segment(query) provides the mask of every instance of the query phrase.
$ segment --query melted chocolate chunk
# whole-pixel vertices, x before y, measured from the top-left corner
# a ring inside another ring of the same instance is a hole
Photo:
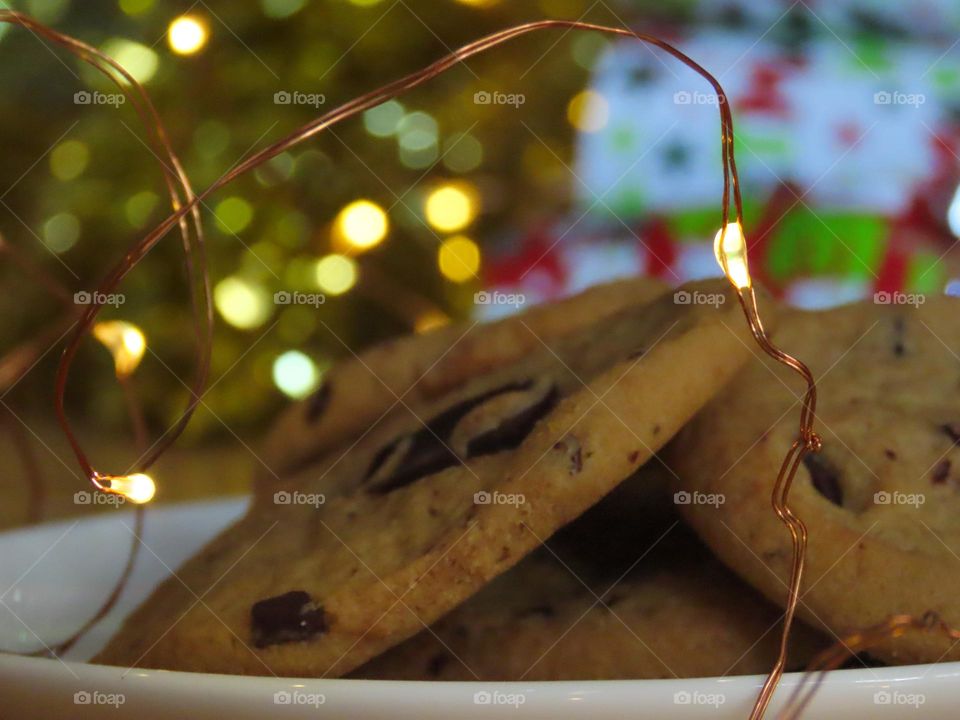
[[[955,445],[960,445],[960,423],[946,423],[941,426],[941,430],[952,440]]]
[[[380,494],[385,494],[460,463],[460,459],[449,446],[449,439],[458,422],[471,411],[492,398],[505,393],[527,390],[533,386],[532,379],[508,384],[465,400],[445,410],[427,422],[425,427],[409,435],[397,438],[375,455],[366,474],[364,483],[369,483],[368,491]],[[533,421],[526,417],[528,413],[521,413],[517,423],[509,422],[502,435],[498,435],[500,428],[473,440],[469,448],[468,457],[495,452],[499,444],[503,444],[505,449],[516,446],[509,443],[519,443],[525,435],[516,440],[524,422],[528,424],[527,432],[541,415],[550,408],[545,408]],[[479,438],[481,442],[479,449],[473,447]],[[375,477],[378,473],[386,477]]]
[[[331,393],[331,384],[326,382],[307,400],[305,417],[308,423],[314,423],[322,416],[329,404]]]
[[[467,445],[467,457],[472,458],[511,449],[518,447],[532,430],[535,424],[554,407],[557,401],[558,395],[556,386],[550,386],[546,393],[540,398],[513,416],[506,418],[495,428],[472,439]]]
[[[810,475],[813,486],[822,496],[835,505],[842,506],[843,492],[839,482],[840,473],[820,453],[809,453],[804,456],[803,463]]]
[[[256,647],[261,648],[277,644],[307,640],[326,631],[328,626],[323,607],[315,603],[306,591],[291,591],[284,594],[254,603],[251,610],[251,624],[253,641]]]
[[[555,609],[551,606],[546,604],[529,607],[525,609],[518,614],[518,618],[523,618],[535,616],[549,618],[555,616]]]
[[[906,349],[904,341],[905,324],[902,317],[898,317],[893,320],[894,341],[893,352],[896,357],[903,357],[906,353]]]
[[[931,479],[934,484],[944,484],[947,480],[949,476],[951,468],[951,461],[948,459],[944,459],[937,463],[934,467],[931,474]]]

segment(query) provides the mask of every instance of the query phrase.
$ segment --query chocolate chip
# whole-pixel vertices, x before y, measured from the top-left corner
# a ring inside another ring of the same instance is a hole
[[[505,415],[492,413],[485,418],[488,425],[492,422],[493,426],[463,442],[458,442],[454,438],[454,447],[459,451],[464,452],[459,446],[465,445],[465,457],[469,459],[518,447],[529,434],[537,422],[553,408],[558,398],[558,392],[555,384],[541,382],[523,390],[510,393],[504,393],[499,396],[505,406],[497,409],[504,411]],[[465,431],[470,434],[471,427],[464,427]],[[489,408],[481,406],[485,411]]]
[[[960,445],[960,423],[946,423],[941,426],[941,430],[952,440],[955,445]]]
[[[579,440],[575,437],[571,435],[567,435],[554,445],[554,449],[567,454],[570,462],[569,469],[570,474],[578,474],[582,471],[583,465],[583,458],[582,449]]]
[[[519,613],[518,618],[523,618],[535,616],[550,618],[556,614],[554,607],[544,604],[542,605],[538,605],[527,608]]]
[[[315,603],[306,591],[291,591],[281,595],[257,602],[252,606],[251,613],[252,636],[255,647],[262,648],[270,645],[307,640],[326,631],[328,626],[323,607]]]
[[[407,485],[419,479],[456,465],[460,460],[439,437],[430,432],[428,427],[413,434],[398,438],[384,448],[375,456],[367,475],[367,481],[371,492],[383,494]]]
[[[887,458],[892,461],[897,459],[897,455],[895,451],[891,449],[886,449],[885,448],[884,453]]]
[[[951,468],[951,461],[948,459],[944,459],[937,463],[934,467],[931,474],[931,479],[934,484],[943,484],[947,481]]]
[[[810,475],[813,486],[822,496],[835,505],[842,506],[843,494],[839,481],[840,473],[820,453],[809,453],[804,456],[803,463]]]
[[[633,450],[628,456],[628,462],[632,464],[636,462],[639,458],[640,454],[640,450]]]
[[[364,482],[371,493],[384,494],[461,463],[461,458],[451,448],[452,436],[456,427],[468,414],[496,397],[511,393],[529,390],[535,384],[531,379],[507,384],[467,399],[443,411],[427,422],[425,426],[413,433],[395,439],[375,455],[367,471]],[[477,437],[466,447],[463,454],[467,458],[514,447],[521,442],[538,418],[549,409],[540,403],[515,417],[509,418],[483,436]]]
[[[307,400],[305,417],[308,423],[315,423],[322,415],[329,404],[331,393],[331,382],[326,382]]]
[[[894,342],[893,351],[895,356],[901,357],[906,354],[906,349],[904,341],[904,337],[905,325],[902,317],[898,317],[893,320]]]

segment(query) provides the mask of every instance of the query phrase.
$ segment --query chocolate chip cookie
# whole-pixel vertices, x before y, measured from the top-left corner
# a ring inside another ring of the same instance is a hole
[[[666,284],[651,278],[633,278],[595,286],[570,298],[537,306],[515,316],[489,323],[466,322],[444,327],[422,335],[406,336],[381,343],[334,366],[325,376],[322,386],[308,399],[295,405],[278,420],[260,454],[267,469],[257,470],[257,485],[272,493],[275,482],[363,434],[387,415],[391,408],[407,404],[416,404],[436,399],[472,378],[517,361],[529,352],[538,352],[564,334],[578,331],[623,308],[648,301],[668,290]]]
[[[350,676],[370,679],[502,681],[632,679],[719,676],[767,672],[778,652],[780,611],[714,559],[679,520],[651,459],[641,471],[523,561],[429,628],[359,668]],[[792,642],[791,668],[802,669],[815,652],[830,644],[823,636],[798,623]],[[635,489],[630,499],[641,503],[609,502],[628,484]]]
[[[324,477],[306,481],[275,502],[263,502],[194,557],[136,610],[97,660],[109,664],[215,672],[319,677],[341,675],[422,630],[522,559],[553,533],[589,508],[648,459],[731,377],[749,354],[749,332],[727,284],[716,281],[692,285],[691,290],[716,299],[715,304],[678,304],[670,293],[642,306],[631,306],[494,372],[477,377],[441,397],[406,408],[393,437],[359,463],[351,452]],[[317,487],[354,488],[327,498]]]
[[[370,679],[417,680],[480,680],[507,681],[681,678],[766,673],[775,661],[779,641],[777,609],[711,557],[625,578],[608,591],[586,587],[558,561],[539,552],[496,580],[432,627],[358,669],[351,676]],[[817,650],[827,646],[813,640],[819,635],[802,626],[797,626],[790,668],[801,670]]]
[[[930,295],[912,304],[858,304],[824,312],[794,314],[782,320],[775,342],[810,365],[819,387],[816,429],[824,440],[821,452],[805,456],[790,493],[790,505],[809,528],[809,549],[799,609],[800,616],[841,636],[884,620],[888,615],[936,613],[954,627],[960,626],[960,323],[960,299]],[[784,454],[795,438],[801,385],[796,377],[768,360],[752,360],[738,376],[679,436],[668,454],[678,477],[674,488],[686,502],[680,507],[691,524],[720,558],[773,600],[784,603],[791,559],[791,538],[770,507],[771,490]],[[960,658],[960,649],[936,635],[905,635],[870,651],[889,663],[927,662]]]

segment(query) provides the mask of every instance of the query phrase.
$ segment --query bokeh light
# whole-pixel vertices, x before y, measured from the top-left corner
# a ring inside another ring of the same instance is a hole
[[[176,53],[182,55],[190,55],[199,52],[207,44],[209,37],[209,31],[206,23],[197,17],[190,15],[184,15],[175,19],[170,23],[167,34],[168,46]]]
[[[300,11],[306,5],[306,0],[261,0],[261,5],[266,16],[277,19],[281,19],[289,17]]]
[[[87,167],[89,160],[89,150],[85,143],[75,140],[69,140],[60,144],[51,152],[49,161],[52,174],[59,180],[66,181],[79,177]]]
[[[134,16],[142,14],[152,9],[155,3],[155,0],[119,0],[119,7],[126,15]]]
[[[338,236],[350,247],[356,250],[369,250],[383,241],[389,229],[389,223],[385,211],[377,204],[368,200],[359,200],[349,204],[340,211],[335,222],[335,230]]]
[[[424,208],[427,221],[432,227],[442,232],[453,232],[461,229],[472,223],[477,211],[477,193],[473,187],[465,183],[451,183],[440,186],[431,192],[427,197]]]
[[[53,252],[59,254],[65,252],[74,246],[80,238],[81,226],[76,216],[67,212],[62,212],[51,217],[43,224],[42,235],[44,244]]]
[[[155,74],[158,68],[159,60],[157,53],[145,45],[121,38],[110,39],[102,48],[103,52],[122,66],[138,83],[147,83]]]
[[[401,122],[405,115],[405,110],[402,104],[395,100],[390,100],[365,112],[363,116],[364,126],[369,133],[378,137],[388,137],[394,135],[398,130]]]
[[[157,207],[159,202],[159,196],[154,192],[148,190],[136,193],[127,200],[124,207],[125,215],[131,226],[135,228],[141,228],[145,226],[151,215]]]
[[[311,358],[299,351],[291,350],[282,354],[275,359],[272,369],[272,374],[275,385],[287,396],[298,399],[307,396],[316,388],[321,376],[316,364]]]
[[[346,256],[338,254],[330,254],[320,259],[315,266],[315,278],[317,286],[324,292],[331,295],[340,295],[350,290],[356,283],[358,275],[357,265],[354,260]]]
[[[444,277],[454,282],[462,283],[476,277],[480,267],[481,254],[478,245],[472,240],[463,236],[455,236],[444,241],[439,248],[437,260],[439,268]]]
[[[469,172],[479,167],[483,160],[483,144],[470,133],[461,133],[452,136],[446,140],[444,144],[442,160],[445,167],[451,171],[461,173]]]
[[[262,325],[270,315],[270,301],[267,293],[263,288],[259,287],[240,277],[232,276],[223,279],[214,287],[214,301],[216,308],[225,321],[231,325],[240,329],[251,329]]]
[[[609,104],[604,96],[594,90],[585,90],[574,96],[569,103],[567,109],[567,116],[570,123],[573,127],[582,132],[589,133],[597,132],[606,126],[609,118]]]
[[[247,201],[242,198],[234,196],[224,199],[215,206],[214,213],[218,228],[223,232],[229,234],[238,234],[248,227],[253,217],[253,208]]]

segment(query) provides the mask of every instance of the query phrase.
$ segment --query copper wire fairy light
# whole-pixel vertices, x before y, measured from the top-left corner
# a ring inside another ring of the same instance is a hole
[[[97,490],[121,494],[137,503],[153,496],[146,492],[149,478],[144,472],[182,433],[199,402],[209,374],[213,321],[210,281],[206,265],[203,230],[196,196],[177,156],[173,150],[163,123],[144,88],[116,61],[88,44],[58,32],[20,12],[0,9],[0,21],[24,27],[38,36],[64,48],[109,78],[129,99],[147,131],[148,146],[160,164],[182,238],[190,291],[199,361],[186,410],[173,428],[148,449],[138,463],[141,471],[132,475],[106,475],[94,469],[73,432],[64,408],[67,372],[81,341],[90,330],[100,309],[96,301],[102,295],[94,294],[94,301],[82,311],[61,360],[56,379],[55,406],[58,419],[84,474]],[[114,288],[136,263],[127,263],[126,257],[103,282],[100,288]]]
[[[799,435],[786,455],[775,484],[772,499],[773,509],[791,533],[794,548],[789,593],[778,659],[756,702],[751,718],[762,718],[779,681],[786,662],[787,642],[799,596],[806,542],[806,528],[788,506],[789,489],[804,454],[819,449],[820,440],[813,430],[817,389],[806,365],[775,347],[764,329],[747,264],[747,244],[743,234],[741,197],[734,155],[733,119],[725,93],[717,79],[683,52],[659,38],[630,30],[577,21],[549,20],[527,23],[492,34],[464,46],[424,68],[360,96],[306,124],[235,166],[198,195],[194,195],[146,93],[120,65],[90,46],[56,32],[19,13],[0,10],[0,21],[18,23],[73,52],[99,69],[104,61],[134,88],[134,104],[156,135],[155,139],[172,165],[164,174],[174,200],[174,212],[131,248],[97,288],[103,296],[114,291],[122,280],[173,227],[180,225],[191,278],[193,252],[198,250],[207,321],[204,329],[196,323],[201,360],[188,409],[171,434],[162,439],[142,460],[144,470],[152,464],[184,428],[201,397],[208,373],[212,320],[209,279],[203,259],[198,204],[241,175],[336,124],[413,89],[471,57],[517,37],[540,30],[557,29],[593,31],[638,40],[665,51],[703,77],[717,94],[720,115],[723,168],[721,229],[714,243],[718,261],[735,289],[754,338],[764,352],[800,375],[807,384],[800,420]],[[77,326],[61,358],[56,377],[56,414],[84,473],[98,489],[116,492],[118,482],[132,480],[135,476],[112,477],[96,472],[84,453],[64,409],[64,398],[69,372],[81,342],[92,327],[101,307],[93,303],[80,315]],[[196,235],[195,246],[187,227],[187,216],[193,217]],[[196,287],[191,284],[191,298],[198,319]],[[180,184],[186,196],[181,201],[175,185]],[[734,210],[734,222],[729,221],[731,199]],[[105,71],[122,88],[122,83]]]
[[[66,49],[109,78],[127,95],[148,132],[148,146],[158,161],[175,211],[195,197],[189,181],[167,138],[166,131],[146,92],[122,66],[93,47],[51,29],[23,14],[0,9],[0,21],[21,26]],[[199,399],[209,368],[213,318],[199,209],[195,207],[188,216],[182,217],[178,224],[182,237],[200,360],[190,403],[182,425],[173,429],[179,433]],[[66,652],[111,610],[122,593],[136,563],[144,522],[144,504],[153,497],[153,480],[143,473],[109,478],[91,470],[89,477],[98,489],[108,489],[138,503],[130,547],[125,565],[117,582],[96,612],[71,636],[49,650],[54,654]],[[114,356],[116,376],[123,389],[134,430],[135,443],[140,453],[147,453],[146,428],[141,407],[130,386],[130,376],[142,357],[143,347],[136,348],[129,331],[114,336],[108,324],[101,323],[101,339]],[[69,331],[79,313],[75,307],[69,307],[62,322],[55,325],[40,338],[19,347],[0,360],[0,382],[14,382],[31,363],[45,351],[51,341],[56,341]],[[31,515],[39,517],[44,489],[40,472],[29,472]],[[0,242],[0,248],[33,277],[44,272],[8,244]],[[54,278],[43,276],[40,285],[66,304],[71,296]],[[63,394],[58,392],[57,399],[58,411],[62,410]],[[175,435],[164,443],[164,448],[175,439]],[[76,452],[78,446],[72,437],[71,442]],[[80,467],[90,467],[82,459]],[[47,654],[45,650],[33,654]],[[134,91],[129,92],[124,82]]]

